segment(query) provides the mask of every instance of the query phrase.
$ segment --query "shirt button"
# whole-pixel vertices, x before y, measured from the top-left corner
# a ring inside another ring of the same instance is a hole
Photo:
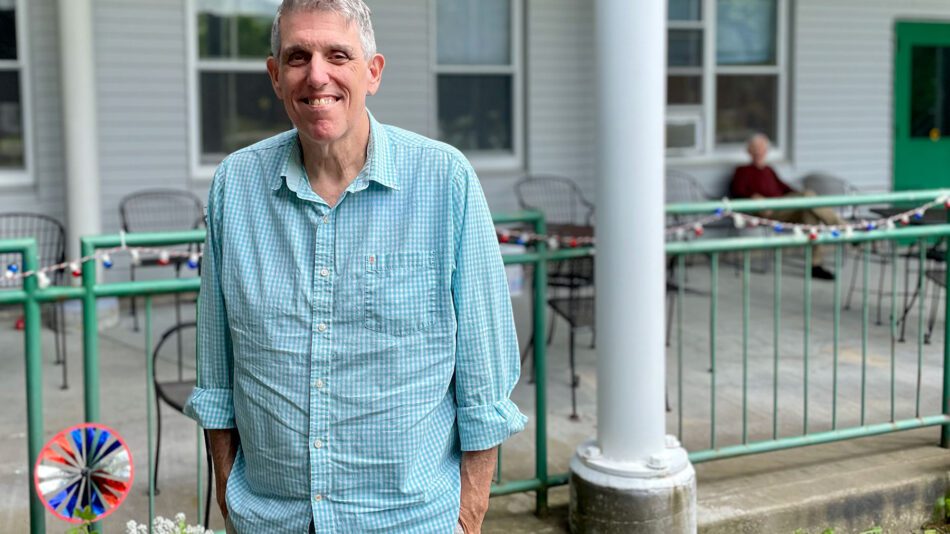
[[[317,330],[320,332],[325,332],[327,329],[327,325],[322,323],[321,323],[317,326]]]
[[[322,277],[326,277],[329,276],[330,272],[329,271],[327,268],[323,268],[322,270],[321,268],[320,274]]]
[[[324,224],[328,224],[329,222],[329,217],[325,215],[325,217],[324,215],[322,221]]]
[[[314,496],[314,500],[317,502],[319,502],[322,500],[323,496],[319,494],[317,494]]]
[[[314,442],[314,446],[316,449],[320,449],[323,447],[323,443],[322,440],[318,439],[317,438]]]
[[[314,386],[319,389],[322,389],[324,386],[324,382],[322,379],[318,379],[314,382]]]

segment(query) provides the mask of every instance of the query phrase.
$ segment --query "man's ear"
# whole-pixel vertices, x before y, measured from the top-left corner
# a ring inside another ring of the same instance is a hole
[[[380,86],[382,73],[385,65],[385,59],[383,55],[379,54],[376,54],[368,61],[367,68],[369,72],[368,86],[367,91],[369,95],[374,95]]]
[[[278,59],[270,55],[267,60],[266,65],[272,87],[278,99],[282,101],[282,95],[279,86],[279,64]]]

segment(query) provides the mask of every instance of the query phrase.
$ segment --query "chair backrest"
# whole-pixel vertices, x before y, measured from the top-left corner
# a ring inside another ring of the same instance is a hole
[[[861,191],[842,178],[825,173],[812,173],[804,177],[803,182],[803,189],[811,191],[818,195],[854,195]],[[846,218],[854,218],[858,216],[860,211],[861,217],[873,216],[873,213],[866,211],[861,211],[857,206],[841,206],[834,209],[842,216]]]
[[[810,190],[819,195],[846,195],[856,193],[857,189],[849,184],[846,180],[826,173],[813,173],[806,176],[803,180],[803,186],[805,190]]]
[[[155,386],[158,394],[169,405],[181,411],[195,384],[196,338],[196,321],[187,321],[172,326],[163,332],[152,353]],[[178,371],[178,349],[180,345],[182,353],[182,371]]]
[[[586,199],[580,189],[575,182],[567,178],[556,176],[528,176],[519,180],[514,187],[519,207],[528,210],[535,210],[543,212],[547,223],[562,224],[593,225],[594,205]]]
[[[195,195],[188,191],[173,189],[150,189],[136,192],[126,196],[120,202],[119,208],[121,227],[125,232],[175,231],[195,229],[199,227],[203,216],[204,209],[202,201]]]
[[[709,196],[704,189],[692,175],[678,170],[670,169],[666,171],[665,182],[665,199],[666,203],[677,203],[700,202],[710,200]]]
[[[37,241],[38,266],[43,267],[64,262],[66,242],[65,230],[62,224],[54,218],[45,215],[25,212],[13,212],[9,213],[0,213],[0,239],[33,238]],[[22,259],[17,255],[3,253],[0,257],[0,269],[5,271],[8,265],[12,263],[19,265],[22,269]],[[17,287],[21,285],[19,281],[9,281],[0,276],[0,287]],[[51,274],[50,278],[55,282],[62,280],[62,270]]]

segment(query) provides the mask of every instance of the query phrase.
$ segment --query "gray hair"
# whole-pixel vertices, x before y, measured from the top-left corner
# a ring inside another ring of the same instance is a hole
[[[271,53],[275,58],[279,58],[281,42],[280,31],[280,20],[282,15],[300,11],[318,11],[333,12],[342,16],[348,23],[357,25],[365,58],[370,60],[376,53],[376,45],[374,31],[371,19],[371,11],[363,0],[283,0],[274,19],[271,34]]]

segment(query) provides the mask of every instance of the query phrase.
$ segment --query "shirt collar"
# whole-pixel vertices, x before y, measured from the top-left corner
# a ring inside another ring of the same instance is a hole
[[[388,135],[385,129],[375,118],[367,109],[370,125],[370,135],[368,144],[366,161],[363,168],[347,189],[352,193],[367,188],[369,181],[374,181],[385,187],[395,190],[399,189],[398,179],[390,150]],[[300,193],[302,186],[307,180],[302,161],[302,152],[298,136],[294,135],[293,141],[290,145],[286,158],[279,174],[272,179],[271,186],[273,190],[279,189],[281,184],[285,182],[290,190]]]

